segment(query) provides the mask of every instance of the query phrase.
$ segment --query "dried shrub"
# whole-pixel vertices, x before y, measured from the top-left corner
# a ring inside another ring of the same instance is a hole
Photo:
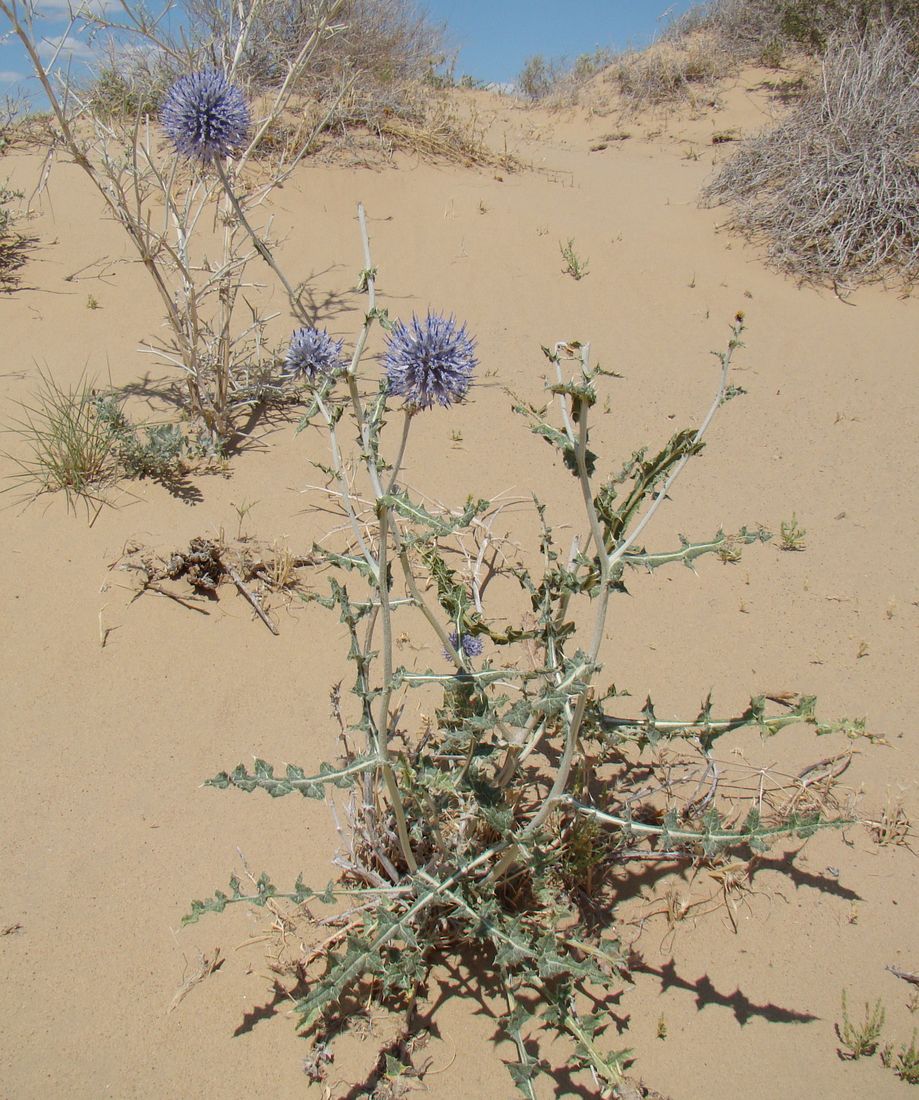
[[[919,130],[919,67],[902,34],[895,26],[859,39],[843,38],[831,43],[822,66],[822,78],[782,123],[744,143],[705,189],[702,200],[709,205],[728,203],[734,207],[729,224],[749,237],[767,241],[770,262],[801,279],[846,287],[868,280],[886,278],[909,284],[919,275],[919,162],[916,155]]]
[[[326,145],[326,152],[335,157],[345,156],[358,161],[373,160],[375,153],[388,157],[396,150],[407,151],[427,159],[465,164],[489,165],[511,170],[517,165],[513,157],[493,153],[486,145],[475,115],[464,117],[455,109],[448,98],[415,81],[396,84],[386,89],[347,88],[330,107],[322,103],[314,103],[314,114],[324,112],[319,132],[335,139]],[[373,140],[369,148],[366,136]]]
[[[709,87],[729,71],[731,64],[714,37],[706,34],[696,34],[679,41],[662,41],[644,51],[624,54],[613,67],[612,74],[624,99],[635,109],[687,100],[694,101],[700,88]]]
[[[609,49],[598,47],[593,51],[581,54],[572,63],[562,59],[547,60],[540,54],[529,58],[515,81],[516,90],[527,99],[552,108],[568,107],[577,104],[581,92],[597,74],[609,68],[616,61],[616,55]]]
[[[664,36],[665,41],[678,44],[702,32],[716,41],[719,49],[736,62],[761,60],[765,50],[774,51],[777,44],[783,49],[790,45],[782,27],[783,0],[711,0],[691,9],[669,25]]]

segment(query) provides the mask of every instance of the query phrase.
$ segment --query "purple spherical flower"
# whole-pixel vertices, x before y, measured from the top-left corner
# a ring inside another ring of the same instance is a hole
[[[294,332],[286,358],[286,373],[289,378],[304,374],[312,380],[319,374],[331,374],[344,366],[341,356],[344,342],[332,339],[325,330],[321,331],[315,328],[301,328]]]
[[[445,407],[464,398],[471,382],[471,375],[478,362],[474,354],[475,340],[466,333],[465,325],[458,328],[453,316],[446,318],[429,311],[424,323],[413,315],[410,327],[398,321],[394,324],[383,361],[390,393],[404,397],[407,405],[420,409],[431,408],[436,402]]]
[[[161,113],[161,121],[166,134],[180,154],[207,163],[238,151],[245,143],[250,125],[249,109],[242,91],[228,80],[219,69],[209,68],[183,76],[172,85],[166,95]]]
[[[484,651],[484,644],[482,640],[476,636],[468,634],[458,635],[456,630],[452,630],[448,635],[450,642],[454,649],[468,657],[477,657]],[[447,659],[451,658],[449,653],[445,648],[444,655]]]

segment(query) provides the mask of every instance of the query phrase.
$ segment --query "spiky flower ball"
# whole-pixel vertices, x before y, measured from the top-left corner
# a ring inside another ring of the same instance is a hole
[[[286,358],[286,375],[293,378],[304,374],[312,381],[320,374],[331,374],[344,367],[342,356],[343,342],[332,339],[325,330],[321,331],[315,328],[301,328],[294,332]]]
[[[476,341],[467,335],[465,325],[458,327],[453,316],[447,318],[429,311],[424,322],[413,315],[410,327],[399,321],[394,324],[383,361],[390,393],[404,398],[407,406],[422,409],[430,408],[436,403],[446,407],[464,398],[471,383],[471,375],[478,363],[474,353]]]
[[[183,76],[172,85],[166,95],[161,113],[161,122],[166,134],[179,153],[205,163],[234,154],[245,144],[250,126],[249,108],[241,90],[229,81],[219,69],[209,68]]]
[[[484,644],[482,640],[476,636],[468,634],[458,635],[454,629],[448,636],[451,644],[455,650],[460,651],[467,657],[477,657],[484,651]],[[444,649],[444,656],[449,659],[450,655],[448,651]]]

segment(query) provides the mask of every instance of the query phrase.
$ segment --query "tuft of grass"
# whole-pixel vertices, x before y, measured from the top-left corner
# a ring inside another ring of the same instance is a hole
[[[919,130],[919,67],[903,31],[894,25],[883,32],[860,37],[844,36],[832,41],[822,65],[822,76],[804,95],[798,107],[778,125],[743,143],[702,192],[705,205],[731,205],[730,225],[750,239],[766,241],[768,260],[776,267],[803,280],[845,288],[879,278],[908,285],[919,278],[919,165],[914,137]]]
[[[8,204],[15,200],[23,198],[22,192],[11,189],[0,182],[0,290],[9,291],[15,287],[17,280],[16,273],[25,261],[26,250],[33,241],[12,229],[15,216]],[[2,152],[2,132],[0,132],[0,152]]]
[[[571,275],[577,282],[589,273],[588,268],[589,260],[580,258],[575,249],[574,238],[569,238],[566,244],[559,244],[560,251],[565,265],[562,272]]]
[[[838,1051],[840,1058],[847,1060],[856,1060],[862,1057],[873,1055],[877,1051],[886,1016],[886,1012],[880,997],[872,1007],[866,1001],[864,1021],[857,1025],[849,1018],[846,993],[843,989],[842,996],[842,1022],[835,1025],[836,1034],[843,1048]]]
[[[141,428],[129,420],[114,397],[101,395],[83,376],[73,388],[62,387],[49,371],[39,370],[40,385],[28,403],[20,403],[21,415],[10,423],[6,430],[20,439],[27,449],[27,456],[3,452],[18,468],[4,492],[20,488],[29,502],[46,493],[64,492],[71,507],[78,498],[93,506],[101,505],[104,489],[118,477],[155,479],[171,486],[182,476],[182,457],[189,445],[179,426],[162,424]]]
[[[97,415],[97,394],[83,376],[73,388],[63,388],[48,371],[39,370],[40,384],[30,403],[20,403],[21,416],[12,421],[7,430],[18,436],[25,444],[29,453],[26,457],[7,454],[19,469],[12,477],[14,484],[5,489],[24,488],[27,499],[32,500],[46,493],[64,492],[71,507],[76,497],[88,502],[98,502],[100,489],[113,478],[115,470],[114,452],[115,440],[110,426]]]

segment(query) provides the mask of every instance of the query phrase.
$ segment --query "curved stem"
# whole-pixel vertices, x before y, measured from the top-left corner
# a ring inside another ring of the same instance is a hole
[[[393,466],[392,471],[386,490],[386,495],[391,495],[395,487],[405,453],[413,412],[407,407],[404,414],[403,427],[399,450]]]
[[[299,298],[276,262],[270,250],[252,227],[245,214],[222,162],[218,159],[214,161],[217,173],[238,220],[248,234],[256,250],[280,281],[288,296],[293,314],[305,325],[312,323],[302,305]]]

